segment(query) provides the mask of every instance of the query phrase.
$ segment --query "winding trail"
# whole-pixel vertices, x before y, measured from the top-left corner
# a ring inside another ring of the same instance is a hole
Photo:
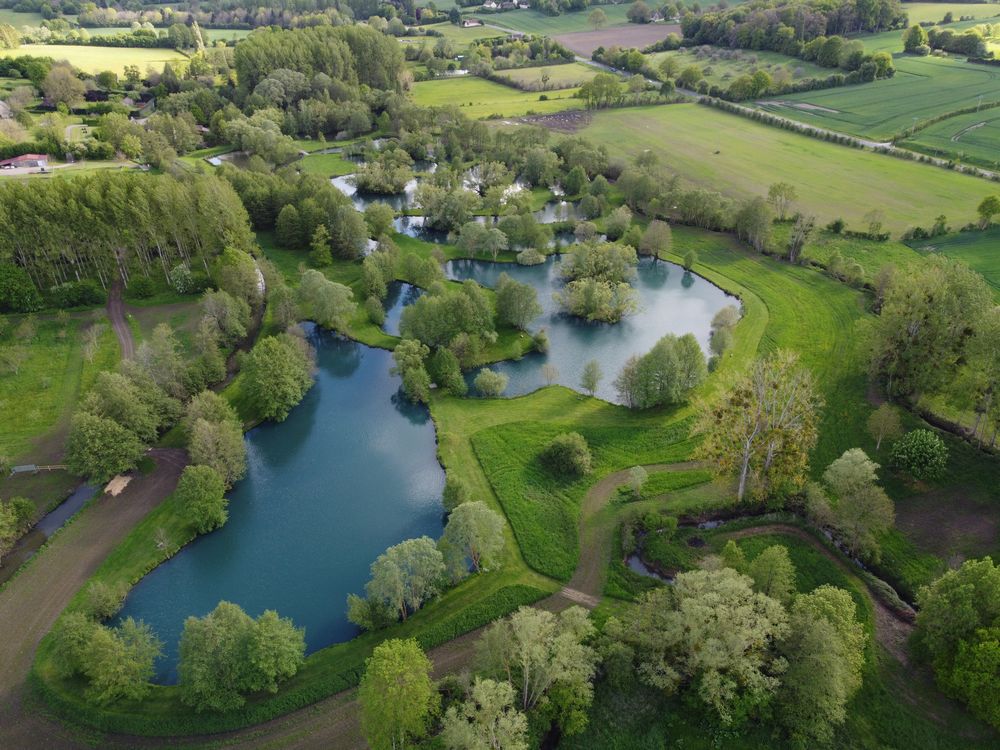
[[[24,710],[25,685],[37,645],[75,594],[116,546],[154,508],[173,491],[181,472],[188,462],[186,451],[176,449],[151,449],[148,454],[157,464],[150,474],[136,477],[118,497],[102,496],[80,511],[75,519],[50,539],[46,548],[40,551],[0,594],[0,705],[0,747],[11,749],[81,747],[66,729],[29,710]]]
[[[123,286],[120,278],[116,278],[111,287],[108,298],[107,307],[107,313],[120,346],[122,359],[133,359],[135,352],[135,345],[132,333],[125,316],[123,297]]]

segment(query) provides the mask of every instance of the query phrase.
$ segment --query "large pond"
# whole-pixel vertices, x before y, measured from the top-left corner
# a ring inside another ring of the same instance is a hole
[[[517,361],[499,363],[490,367],[508,375],[510,380],[506,395],[515,396],[531,392],[547,383],[545,365],[552,364],[558,373],[554,382],[579,390],[583,368],[591,360],[599,361],[604,377],[596,394],[603,399],[619,402],[612,382],[630,356],[647,352],[665,334],[693,334],[707,355],[712,317],[726,305],[739,305],[739,300],[702,278],[687,272],[676,264],[644,258],[640,260],[634,285],[638,295],[640,310],[615,325],[592,323],[561,313],[552,295],[561,287],[559,268],[562,261],[559,256],[549,256],[545,263],[533,267],[474,260],[449,261],[446,269],[448,277],[455,280],[471,279],[494,288],[501,273],[506,273],[519,282],[530,284],[536,289],[543,312],[530,326],[532,332],[545,327],[551,342],[548,354],[532,353]]]
[[[186,616],[208,614],[221,599],[237,603],[253,616],[272,608],[304,628],[309,652],[351,638],[358,630],[346,620],[346,595],[352,592],[362,594],[371,562],[390,545],[425,534],[437,539],[442,531],[444,474],[436,458],[434,426],[426,409],[408,403],[398,394],[399,378],[390,375],[391,354],[311,329],[310,337],[318,352],[316,384],[284,422],[265,424],[247,433],[248,475],[230,492],[229,520],[220,530],[202,536],[143,579],[131,592],[119,617],[133,616],[149,623],[165,643],[165,653],[158,665],[158,680],[175,681],[178,639]]]

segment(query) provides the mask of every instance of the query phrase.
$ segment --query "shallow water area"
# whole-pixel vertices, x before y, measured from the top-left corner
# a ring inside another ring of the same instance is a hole
[[[442,531],[444,473],[437,460],[434,427],[426,408],[408,403],[398,392],[400,380],[390,374],[391,354],[310,327],[310,338],[318,353],[316,384],[283,423],[266,423],[247,433],[248,475],[229,492],[229,521],[220,529],[197,539],[138,583],[129,595],[118,619],[130,616],[147,621],[165,643],[156,678],[164,682],[176,681],[177,646],[185,617],[206,615],[221,600],[235,602],[253,617],[270,608],[305,628],[308,652],[352,638],[359,630],[346,619],[346,594],[363,592],[372,561],[390,545],[425,534],[436,539]]]

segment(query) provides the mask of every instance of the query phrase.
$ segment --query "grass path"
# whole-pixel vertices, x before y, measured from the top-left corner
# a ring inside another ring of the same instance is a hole
[[[120,279],[116,279],[112,286],[108,296],[107,313],[120,347],[122,359],[133,359],[135,352],[135,346],[133,333],[124,315],[124,306],[122,296],[122,284]]]

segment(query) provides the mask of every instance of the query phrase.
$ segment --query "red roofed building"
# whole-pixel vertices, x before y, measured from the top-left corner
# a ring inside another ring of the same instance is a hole
[[[0,161],[0,169],[9,168],[28,167],[26,168],[34,167],[45,168],[48,164],[49,156],[42,154],[25,154],[8,159]]]

